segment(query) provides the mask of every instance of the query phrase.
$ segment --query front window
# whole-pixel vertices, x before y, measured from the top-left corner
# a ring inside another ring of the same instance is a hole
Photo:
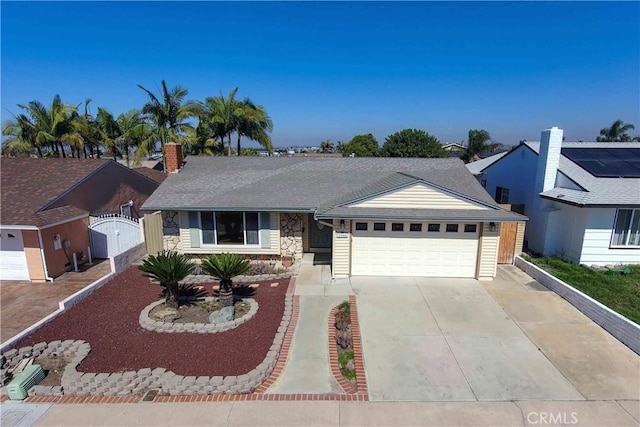
[[[202,244],[207,245],[259,245],[259,224],[258,213],[254,212],[200,212],[202,240]]]
[[[611,246],[640,246],[640,209],[619,209],[617,213],[613,234],[611,241]]]

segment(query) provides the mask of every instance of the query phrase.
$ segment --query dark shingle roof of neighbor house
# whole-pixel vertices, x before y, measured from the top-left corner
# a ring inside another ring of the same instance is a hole
[[[413,183],[423,183],[445,189],[449,192],[487,207],[472,213],[477,216],[484,212],[487,220],[519,221],[527,218],[514,213],[502,210],[467,170],[460,159],[374,158],[281,158],[247,157],[197,157],[189,156],[181,172],[171,174],[143,205],[142,210],[200,210],[209,209],[224,210],[291,211],[324,212],[327,216],[332,209],[348,209],[356,214],[354,208],[339,207],[344,203],[392,190]],[[450,213],[427,209],[408,209],[396,213],[417,218]],[[384,209],[381,213],[392,213],[391,209]]]
[[[107,164],[110,160],[102,159],[72,159],[50,158],[2,158],[0,165],[0,190],[1,196],[0,223],[4,225],[34,225],[39,226],[82,214],[88,212],[72,207],[65,207],[39,212],[42,208],[83,179]]]
[[[161,171],[147,167],[136,167],[132,169],[159,184],[163,182],[167,178],[167,174]]]

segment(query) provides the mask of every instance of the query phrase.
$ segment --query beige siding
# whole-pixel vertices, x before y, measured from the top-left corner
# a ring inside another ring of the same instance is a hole
[[[270,249],[261,249],[267,253],[280,253],[280,236],[281,232],[280,227],[280,214],[276,212],[274,214],[273,211],[270,215]]]
[[[333,220],[334,228],[333,227],[332,258],[332,267],[333,277],[339,278],[342,277],[348,277],[350,274],[350,257],[351,240],[352,236],[350,232],[351,227],[350,220],[345,220],[344,228],[340,228],[340,220]],[[338,233],[346,234],[346,237],[338,237]]]
[[[488,224],[483,224],[481,228],[481,233],[479,246],[477,279],[482,280],[492,280],[496,275],[500,228],[498,224],[494,232],[489,231]]]
[[[191,243],[188,212],[182,210],[179,215],[180,221],[180,239],[182,243],[183,252],[191,254],[213,254],[226,252],[230,252],[246,255],[252,254],[261,255],[267,255],[280,254],[280,242],[279,213],[270,213],[270,248],[236,246],[216,247],[212,246],[204,247],[192,247]]]
[[[524,236],[526,223],[524,222],[518,222],[516,233],[515,250],[515,254],[518,255],[522,253],[523,252]]]
[[[424,209],[428,208],[435,209],[476,209],[481,210],[486,208],[465,200],[419,184],[389,193],[381,196],[353,204],[352,207],[391,208],[409,208]]]
[[[303,252],[308,252],[310,247],[309,240],[310,228],[310,220],[311,214],[303,214],[303,231],[302,235],[303,247]]]

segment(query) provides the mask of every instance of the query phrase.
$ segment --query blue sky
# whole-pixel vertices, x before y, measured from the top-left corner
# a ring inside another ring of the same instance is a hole
[[[48,104],[57,92],[66,103],[78,104],[90,96],[94,112],[99,105],[116,114],[142,106],[146,99],[137,82],[157,92],[161,80],[189,88],[189,99],[203,99],[239,87],[238,97],[249,97],[266,108],[275,123],[272,138],[276,146],[313,145],[326,139],[347,141],[357,134],[372,132],[382,145],[386,136],[404,128],[421,128],[444,141],[462,141],[470,128],[486,128],[499,143],[514,144],[521,139],[538,140],[543,127],[562,126],[568,140],[594,140],[600,129],[618,119],[635,124],[640,134],[640,2],[412,2],[406,3],[368,2],[190,2],[1,2],[1,115],[3,121],[19,111],[16,104],[36,99]]]

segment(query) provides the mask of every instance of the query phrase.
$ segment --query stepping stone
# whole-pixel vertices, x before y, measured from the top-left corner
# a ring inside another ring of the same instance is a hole
[[[204,289],[204,286],[196,286],[193,288],[200,290]]]
[[[278,286],[279,284],[278,282],[275,282],[271,283],[270,287],[271,287],[273,288]]]
[[[259,284],[255,283],[254,284],[250,284],[249,287],[251,288],[255,288],[259,287]]]
[[[215,290],[219,290],[219,287],[221,286],[217,285],[213,285],[212,289]]]

